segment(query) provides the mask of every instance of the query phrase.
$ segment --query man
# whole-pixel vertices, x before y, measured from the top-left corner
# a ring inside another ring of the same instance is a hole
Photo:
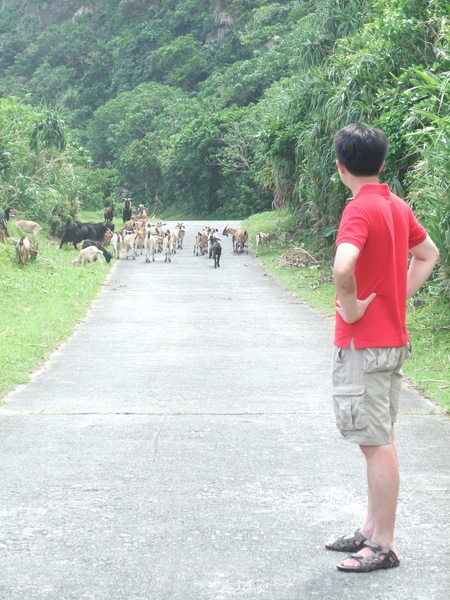
[[[405,202],[390,192],[388,185],[379,183],[379,175],[383,167],[388,148],[388,140],[381,130],[353,124],[342,129],[333,137],[340,179],[354,194],[343,213],[337,237],[334,276],[337,295],[333,367],[333,401],[338,429],[347,440],[359,445],[367,462],[368,501],[367,514],[362,526],[352,535],[344,536],[326,544],[326,549],[354,553],[336,566],[342,571],[365,572],[399,566],[398,552],[393,539],[399,487],[399,474],[393,426],[397,416],[402,376],[401,366],[410,353],[406,321],[406,300],[417,292],[430,275],[439,257],[438,250]]]

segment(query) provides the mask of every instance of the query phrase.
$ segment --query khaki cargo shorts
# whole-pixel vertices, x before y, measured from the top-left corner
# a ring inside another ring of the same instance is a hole
[[[336,417],[336,425],[340,432],[348,441],[362,445],[385,445],[390,443],[391,427],[397,417],[403,376],[401,367],[412,351],[410,344],[397,348],[366,348],[355,350],[352,340],[349,348],[345,349],[335,346],[333,352],[332,374],[333,392],[333,404]]]

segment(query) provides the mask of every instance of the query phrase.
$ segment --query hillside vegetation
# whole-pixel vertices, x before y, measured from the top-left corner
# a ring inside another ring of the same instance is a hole
[[[331,141],[334,132],[346,123],[358,121],[382,127],[392,140],[384,178],[398,192],[409,199],[441,248],[441,289],[448,294],[450,277],[448,166],[449,152],[450,3],[436,0],[294,0],[275,2],[264,0],[161,0],[153,3],[146,0],[5,0],[0,15],[0,76],[2,133],[0,152],[1,204],[15,204],[40,216],[42,209],[57,230],[68,216],[74,216],[80,207],[94,209],[125,195],[159,213],[170,207],[186,217],[211,215],[227,218],[242,218],[272,207],[288,207],[295,214],[298,227],[322,238],[324,249],[329,250],[347,194],[335,172]],[[58,146],[62,133],[67,143]]]

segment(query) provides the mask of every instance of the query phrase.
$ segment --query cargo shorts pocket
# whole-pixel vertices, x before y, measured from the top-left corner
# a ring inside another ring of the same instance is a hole
[[[364,428],[368,425],[365,403],[365,385],[342,385],[334,387],[333,394],[333,404],[336,417],[336,423],[339,430],[356,430]]]

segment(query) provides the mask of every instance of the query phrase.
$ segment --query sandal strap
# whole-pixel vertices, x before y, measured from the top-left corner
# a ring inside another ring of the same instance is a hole
[[[345,536],[340,537],[335,540],[332,544],[326,546],[327,549],[347,552],[359,550],[359,549],[363,548],[366,543],[367,538],[361,534],[360,530],[357,530],[353,535],[349,537]]]
[[[368,540],[365,544],[365,546],[370,548],[372,550],[377,554],[388,554],[391,552],[395,555],[389,548],[380,546],[380,545],[372,541]]]

